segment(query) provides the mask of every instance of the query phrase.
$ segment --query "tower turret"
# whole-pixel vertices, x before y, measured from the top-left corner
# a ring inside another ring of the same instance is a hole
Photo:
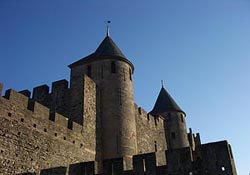
[[[186,115],[185,112],[181,109],[170,95],[163,86],[162,86],[161,90],[159,94],[156,102],[153,109],[150,113],[155,116],[161,115],[164,119],[164,123],[165,133],[168,149],[173,149],[185,147],[189,146],[189,145],[186,128],[186,123],[185,119]]]
[[[123,156],[125,160],[125,168],[130,168],[132,164],[132,155],[135,155],[137,147],[136,142],[136,130],[135,117],[134,102],[132,76],[134,69],[133,64],[127,59],[108,34],[107,35],[96,50],[95,52],[84,58],[70,65],[71,71],[71,88],[77,87],[81,79],[84,74],[88,75],[97,85],[97,141],[101,151],[103,159],[117,158]],[[78,121],[76,114],[75,119]],[[102,143],[99,143],[101,139]],[[82,122],[81,119],[78,120]]]

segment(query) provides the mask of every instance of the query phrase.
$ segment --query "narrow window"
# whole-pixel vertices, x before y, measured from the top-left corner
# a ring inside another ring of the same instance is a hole
[[[175,139],[176,137],[175,133],[173,131],[171,134],[172,139]]]
[[[130,68],[129,69],[129,77],[131,81],[132,79],[132,72]]]
[[[157,141],[154,141],[155,152],[157,152]]]
[[[54,137],[57,137],[57,133],[53,134],[56,136]]]
[[[44,132],[47,132],[47,130],[48,129],[44,128]]]
[[[73,128],[73,122],[70,120],[68,120],[68,129],[72,130]]]
[[[75,141],[71,142],[74,144],[75,144]]]
[[[64,140],[66,140],[66,137],[64,135]]]
[[[24,122],[24,120],[25,119],[21,118],[21,122]]]
[[[50,113],[49,116],[49,120],[51,121],[55,121],[55,113]]]
[[[144,158],[143,161],[143,172],[146,172],[146,163]]]
[[[90,78],[91,77],[92,69],[91,65],[88,65],[87,68],[87,74]]]
[[[8,113],[8,116],[11,117],[11,113]]]
[[[111,73],[116,73],[116,66],[115,62],[111,62]]]

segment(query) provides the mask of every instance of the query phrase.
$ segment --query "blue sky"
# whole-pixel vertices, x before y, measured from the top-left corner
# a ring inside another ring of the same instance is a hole
[[[12,88],[17,90],[30,89],[38,85],[62,79],[69,79],[69,71],[67,65],[93,52],[105,36],[105,20],[111,20],[111,35],[113,39],[123,52],[135,65],[134,83],[135,99],[138,105],[144,107],[147,111],[151,111],[161,86],[160,80],[164,80],[165,87],[187,114],[187,121],[188,127],[192,127],[194,132],[200,132],[203,143],[227,139],[231,143],[239,175],[250,173],[249,163],[250,159],[250,125],[250,68],[250,0],[175,0],[153,1],[139,0],[135,1],[129,0],[124,1],[110,0],[76,0],[72,1],[62,0],[0,0],[0,81],[4,83],[5,89]]]

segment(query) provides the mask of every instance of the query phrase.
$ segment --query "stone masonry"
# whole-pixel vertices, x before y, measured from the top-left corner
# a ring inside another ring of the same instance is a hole
[[[150,175],[237,175],[231,145],[224,141],[202,144],[199,133],[194,134],[191,128],[187,134],[186,123],[186,114],[177,104],[163,86],[152,111],[148,112],[134,102],[133,79],[134,65],[127,59],[108,34],[95,52],[69,65],[71,71],[70,82],[63,80],[52,82],[51,92],[48,85],[41,85],[34,88],[32,93],[28,90],[17,91],[10,89],[3,94],[2,90],[3,86],[0,82],[0,175],[40,175],[77,175],[81,174],[88,175],[141,175],[145,174]]]

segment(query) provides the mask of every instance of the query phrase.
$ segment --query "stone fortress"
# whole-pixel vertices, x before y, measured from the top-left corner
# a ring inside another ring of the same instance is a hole
[[[226,141],[201,144],[200,135],[192,133],[191,128],[187,134],[186,123],[186,114],[177,104],[163,86],[152,111],[148,113],[134,102],[133,85],[133,78],[134,66],[124,55],[111,38],[108,33],[95,52],[69,65],[71,71],[69,84],[67,80],[53,81],[51,91],[47,85],[42,85],[34,88],[32,94],[29,90],[17,91],[10,89],[1,95],[3,85],[0,83],[0,175],[30,175],[38,174],[45,175],[92,175],[96,174],[105,175],[188,175],[237,175],[234,160],[230,144]]]

